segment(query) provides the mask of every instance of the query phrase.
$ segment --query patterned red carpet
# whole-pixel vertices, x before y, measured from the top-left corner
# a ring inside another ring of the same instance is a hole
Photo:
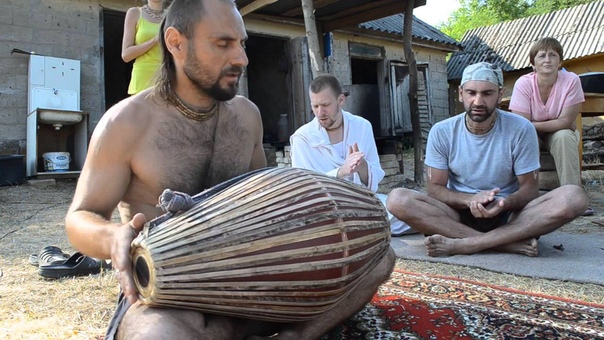
[[[322,339],[334,340],[339,339],[462,339],[604,339],[604,305],[592,305],[585,303],[541,295],[529,294],[504,288],[454,278],[423,275],[395,270],[389,281],[382,285],[370,304],[349,321],[333,330]]]

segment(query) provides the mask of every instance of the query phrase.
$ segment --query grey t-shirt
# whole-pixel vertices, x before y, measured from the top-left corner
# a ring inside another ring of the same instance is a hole
[[[465,126],[465,114],[460,114],[435,124],[430,131],[427,146],[425,164],[430,167],[442,170],[449,170],[448,188],[454,191],[473,194],[485,190],[489,190],[497,187],[501,189],[498,196],[506,197],[518,190],[519,186],[517,176],[525,174],[539,169],[539,149],[536,131],[530,121],[516,114],[498,110],[498,116],[494,127],[487,133],[483,135],[475,135],[469,132]]]

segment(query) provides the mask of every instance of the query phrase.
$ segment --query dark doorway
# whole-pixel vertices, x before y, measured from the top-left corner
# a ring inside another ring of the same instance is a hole
[[[132,62],[126,63],[122,60],[121,55],[122,38],[124,29],[125,12],[115,11],[116,10],[102,9],[103,41],[104,82],[105,92],[105,109],[108,109],[121,100],[128,97],[127,91],[130,80],[132,67]]]
[[[351,63],[352,85],[344,87],[351,93],[346,100],[345,109],[356,115],[361,116],[369,121],[372,125],[373,131],[375,136],[379,136],[381,127],[380,124],[380,95],[378,83],[378,60],[372,60],[356,58],[351,58]]]
[[[288,40],[271,37],[255,35],[250,35],[246,43],[246,51],[249,61],[247,69],[248,93],[249,99],[257,105],[261,113],[264,129],[264,142],[277,145],[287,143],[289,136],[293,132],[291,128],[293,119],[292,112],[291,88],[289,79],[290,63]],[[288,120],[287,138],[279,141],[278,130],[278,123],[281,114],[287,114]]]

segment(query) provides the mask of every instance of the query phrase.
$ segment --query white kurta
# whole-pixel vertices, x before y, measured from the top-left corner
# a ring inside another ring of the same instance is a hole
[[[332,145],[329,140],[329,136],[316,117],[310,122],[299,128],[290,138],[291,149],[290,154],[292,167],[308,169],[323,173],[333,177],[337,176],[338,169],[344,163],[349,147],[357,143],[359,151],[363,152],[368,166],[368,179],[366,185],[362,182],[357,172],[345,179],[357,184],[365,186],[374,192],[378,190],[378,184],[383,178],[385,174],[381,167],[372,129],[370,122],[363,118],[342,110],[344,127],[342,143]],[[391,234],[401,234],[409,231],[409,226],[398,219],[388,212],[391,223]],[[385,206],[387,196],[382,194],[376,194]]]
[[[339,168],[344,162],[349,147],[357,143],[360,151],[364,153],[368,166],[368,182],[366,186],[373,191],[377,191],[379,182],[383,179],[385,173],[381,168],[371,124],[363,118],[352,114],[342,110],[344,123],[343,142],[335,146],[331,144],[326,130],[321,126],[319,121],[316,117],[310,122],[299,128],[290,138],[291,149],[290,154],[293,167],[311,169],[335,177]],[[359,174],[355,173],[348,179],[357,184],[362,184]],[[335,147],[343,148],[344,157],[339,156],[343,152]]]

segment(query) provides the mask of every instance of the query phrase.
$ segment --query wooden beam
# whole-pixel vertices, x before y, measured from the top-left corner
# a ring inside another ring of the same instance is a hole
[[[405,10],[405,3],[400,1],[393,3],[390,1],[381,1],[381,6],[378,7],[374,6],[367,10],[361,10],[360,7],[364,7],[362,5],[349,11],[355,10],[354,14],[342,15],[338,14],[338,18],[320,18],[318,19],[324,23],[324,28],[325,32],[330,32],[345,27],[356,26],[361,23],[382,18],[399,13],[403,13]]]
[[[421,121],[418,102],[418,72],[415,54],[412,48],[412,32],[413,18],[414,0],[407,0],[403,21],[403,48],[406,61],[409,66],[409,85],[408,94],[413,136],[414,154],[414,179],[416,183],[423,184],[423,142],[421,126]]]
[[[240,11],[241,16],[245,16],[247,14],[251,13],[275,2],[279,0],[257,0],[242,8]]]
[[[245,17],[251,19],[255,19],[270,22],[274,22],[295,25],[304,26],[304,21],[303,19],[283,17],[274,15],[270,15],[254,13],[250,13]]]
[[[398,7],[403,9],[400,13],[404,11],[405,5],[406,0],[379,0],[365,3],[354,7],[350,7],[344,10],[342,10],[334,14],[323,16],[318,19],[325,21],[335,20],[349,16],[354,15],[380,7],[388,6],[392,6],[399,5]]]
[[[319,38],[315,17],[313,4],[313,0],[301,0],[304,15],[304,19],[309,50],[309,54],[311,65],[311,70],[313,75],[313,79],[317,77],[323,70],[323,61],[320,47]]]
[[[319,1],[314,1],[314,2],[313,6],[315,10],[326,6],[339,1],[340,0],[317,0]],[[303,11],[302,7],[297,7],[282,13],[283,16],[291,17],[296,16],[302,15]]]

